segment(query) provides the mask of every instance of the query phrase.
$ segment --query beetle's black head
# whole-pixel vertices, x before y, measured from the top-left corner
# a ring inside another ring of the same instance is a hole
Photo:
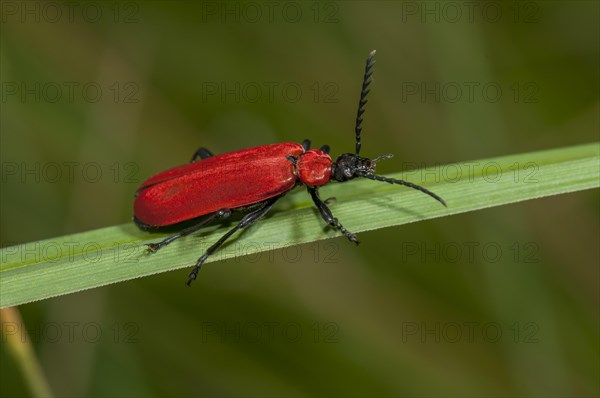
[[[386,158],[390,158],[394,155],[388,154],[379,156],[373,160],[361,157],[355,154],[346,153],[339,156],[333,164],[331,177],[335,180],[341,182],[350,180],[359,177],[364,177],[368,175],[374,175],[376,168],[376,164],[379,159]]]

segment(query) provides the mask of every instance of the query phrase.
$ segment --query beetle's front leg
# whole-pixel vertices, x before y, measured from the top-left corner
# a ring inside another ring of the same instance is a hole
[[[323,219],[330,225],[340,230],[344,236],[354,243],[358,245],[360,243],[355,234],[351,233],[339,222],[337,218],[333,217],[332,213],[325,202],[321,200],[316,187],[308,187],[307,189],[311,196]]]

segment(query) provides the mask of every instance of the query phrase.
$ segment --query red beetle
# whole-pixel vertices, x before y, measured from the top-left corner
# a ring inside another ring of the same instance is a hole
[[[226,233],[199,258],[188,279],[188,286],[195,280],[203,262],[214,252],[235,232],[256,222],[270,210],[278,199],[298,185],[306,185],[309,192],[323,219],[330,225],[338,229],[351,241],[358,244],[356,236],[344,228],[338,219],[334,218],[326,202],[319,197],[318,188],[333,180],[344,182],[358,177],[411,187],[427,194],[446,206],[445,202],[437,195],[422,187],[406,181],[388,178],[374,174],[377,160],[393,157],[387,153],[372,159],[360,157],[362,120],[374,63],[375,51],[371,51],[367,59],[356,121],[356,154],[341,154],[334,163],[329,155],[329,146],[325,145],[318,149],[310,149],[310,140],[305,140],[302,144],[288,143],[265,145],[215,156],[205,148],[198,149],[192,157],[191,163],[162,172],[146,180],[136,192],[134,207],[134,222],[143,230],[154,230],[206,216],[197,223],[157,243],[148,244],[148,250],[154,252],[179,238],[194,232],[216,219],[228,217],[234,210],[247,213],[236,226]]]

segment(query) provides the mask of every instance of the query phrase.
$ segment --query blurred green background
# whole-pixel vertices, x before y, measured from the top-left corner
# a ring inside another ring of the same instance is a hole
[[[129,222],[136,185],[152,174],[187,161],[200,145],[219,153],[261,144],[312,139],[315,146],[330,143],[333,155],[352,150],[354,121],[364,63],[369,50],[377,49],[377,65],[363,132],[363,155],[371,156],[390,151],[397,157],[380,165],[381,173],[584,143],[599,139],[599,3],[593,1],[503,2],[185,2],[3,2],[1,27],[2,137],[1,244],[5,246]],[[362,234],[359,248],[342,238],[208,265],[192,290],[184,288],[185,272],[166,273],[19,307],[42,367],[55,396],[599,396],[599,255],[598,190],[543,199]],[[2,338],[0,395],[25,397],[31,393]]]

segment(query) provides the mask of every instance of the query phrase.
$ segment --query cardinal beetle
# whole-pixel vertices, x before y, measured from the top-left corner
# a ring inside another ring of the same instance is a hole
[[[360,177],[383,182],[402,185],[421,191],[446,206],[443,199],[423,187],[406,181],[389,178],[374,174],[378,160],[392,158],[393,154],[383,154],[372,159],[360,157],[362,121],[373,70],[375,50],[367,58],[355,126],[355,153],[341,154],[334,163],[329,155],[329,145],[324,145],[319,149],[310,149],[310,140],[305,140],[302,144],[288,143],[265,145],[214,156],[208,149],[200,148],[194,154],[190,163],[164,171],[146,180],[136,192],[134,206],[134,221],[143,231],[150,231],[206,216],[195,224],[157,243],[148,244],[148,251],[154,252],[181,237],[191,234],[213,221],[228,217],[235,211],[246,213],[238,224],[226,233],[198,259],[186,282],[188,286],[195,280],[202,265],[226,240],[238,230],[252,225],[264,216],[281,197],[298,185],[305,185],[314,203],[327,224],[337,229],[352,242],[359,243],[355,235],[347,230],[332,214],[325,201],[320,198],[318,188],[333,180],[344,182]]]

